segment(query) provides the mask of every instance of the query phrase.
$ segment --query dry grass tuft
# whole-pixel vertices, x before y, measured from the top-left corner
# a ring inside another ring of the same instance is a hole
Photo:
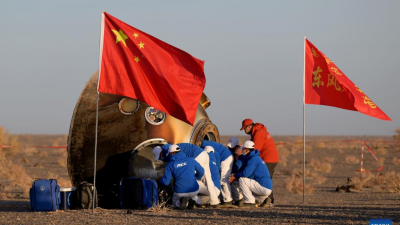
[[[67,159],[65,158],[59,158],[57,161],[58,165],[60,165],[62,167],[67,167]]]
[[[29,160],[28,159],[24,157],[24,158],[21,159],[21,163],[29,163]]]
[[[303,176],[303,169],[293,169],[290,173],[290,175],[298,177],[298,178]],[[318,174],[316,172],[312,172],[310,169],[306,169],[305,177],[309,177],[312,178],[318,177]]]
[[[70,179],[67,179],[59,176],[57,179],[57,183],[58,183],[60,187],[72,187],[72,183],[71,183]]]
[[[301,144],[297,144],[293,145],[291,149],[291,152],[294,156],[294,154],[298,154],[303,153],[303,145]],[[311,152],[312,151],[312,147],[310,146],[306,146],[305,151],[307,153]]]
[[[343,154],[344,150],[343,152],[343,149],[339,148],[337,149],[339,153],[339,154]]]
[[[400,159],[396,157],[394,157],[392,162],[393,162],[394,165],[399,165],[400,163]]]
[[[38,148],[32,147],[27,147],[22,150],[22,151],[25,155],[29,155],[29,156],[38,154],[40,152],[36,149]]]
[[[355,164],[360,162],[360,159],[355,156],[347,156],[345,160],[347,164],[348,163],[351,164]]]
[[[0,194],[1,192],[3,197],[8,194],[6,193],[10,190],[7,189],[13,187],[17,187],[24,193],[22,194],[26,195],[29,193],[29,189],[33,180],[32,178],[27,175],[25,168],[19,165],[15,164],[5,156],[5,154],[0,147],[0,176],[1,178],[9,180],[9,183],[7,187],[0,189]]]
[[[167,201],[163,201],[158,203],[157,205],[157,203],[153,203],[152,207],[148,209],[148,211],[155,212],[164,212],[172,210],[172,206],[167,204],[168,200],[167,198]]]
[[[375,153],[376,153],[377,156],[387,155],[387,151],[388,153],[387,149],[382,148],[378,148]]]
[[[400,128],[398,128],[397,130],[396,128],[395,135],[393,137],[396,141],[400,141]],[[400,143],[399,142],[397,146],[400,147]]]
[[[290,151],[285,147],[281,146],[277,146],[277,148],[279,155],[281,165],[286,166],[287,164],[287,159],[290,155]]]
[[[316,175],[318,176],[314,177],[314,181],[319,185],[323,184],[327,179],[327,178],[322,176]]]
[[[358,190],[362,188],[374,188],[376,191],[381,192],[400,193],[400,174],[399,174],[394,171],[390,171],[385,173],[375,174],[368,172],[362,174],[362,178],[361,179],[359,175],[357,175],[351,179],[353,186],[354,184],[354,189]]]
[[[336,160],[335,159],[334,157],[327,157],[323,158],[322,162],[327,163],[332,163]]]
[[[279,174],[282,175],[290,175],[290,173],[291,173],[289,169],[284,168],[284,169],[279,170]]]
[[[321,141],[316,142],[316,146],[315,144],[316,148],[326,148],[326,146],[325,142]]]
[[[383,165],[385,160],[385,158],[379,158],[378,160],[378,164],[381,165]]]
[[[309,167],[311,167],[314,171],[318,171],[322,172],[327,173],[331,171],[332,167],[331,163],[325,162],[315,161],[317,160],[311,159],[310,164],[309,162]]]
[[[303,193],[303,181],[302,179],[297,177],[294,175],[293,175],[290,177],[285,179],[285,182],[284,187],[290,192],[295,194],[299,194]],[[310,194],[314,191],[315,188],[312,186],[308,184],[305,184],[305,193]]]
[[[41,150],[43,151],[39,151],[39,153],[37,155],[42,159],[48,156],[48,152],[45,150]]]
[[[43,165],[39,163],[36,163],[32,166],[38,168],[43,168]]]
[[[46,179],[56,179],[59,186],[62,187],[72,187],[72,186],[71,182],[69,178],[68,179],[63,176],[58,175],[53,173],[49,171],[48,174],[48,178]]]

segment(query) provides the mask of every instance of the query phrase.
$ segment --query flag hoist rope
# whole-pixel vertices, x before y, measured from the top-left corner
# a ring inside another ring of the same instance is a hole
[[[305,142],[306,144],[305,139],[305,66],[306,48],[306,35],[304,38],[304,62],[303,69],[304,67],[303,78],[303,205],[305,202]]]
[[[92,203],[93,208],[92,211],[94,213],[96,198],[97,200],[96,187],[96,174],[97,154],[97,145],[98,129],[98,125],[99,97],[99,92],[98,90],[100,81],[101,65],[103,47],[104,33],[104,11],[102,11],[101,24],[101,34],[100,39],[99,56],[99,60],[98,79],[97,91],[96,108],[96,117],[95,136],[95,140],[94,159],[94,166],[93,185],[94,185]]]

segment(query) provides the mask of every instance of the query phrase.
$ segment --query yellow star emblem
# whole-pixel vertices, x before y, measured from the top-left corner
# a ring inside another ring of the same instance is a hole
[[[136,33],[133,34],[133,36],[136,38],[140,36]]]
[[[135,56],[135,61],[138,63],[140,61],[139,57]]]
[[[125,40],[129,38],[124,34],[122,30],[119,30],[119,32],[113,29],[112,30],[113,32],[116,36],[116,43],[120,42],[118,41],[122,41],[122,42],[126,48],[126,44]]]
[[[145,43],[140,42],[139,44],[138,44],[140,49],[143,48],[144,48]]]

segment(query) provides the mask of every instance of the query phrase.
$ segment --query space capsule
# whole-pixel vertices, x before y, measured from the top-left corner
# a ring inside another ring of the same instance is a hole
[[[199,145],[203,139],[219,142],[219,131],[209,118],[205,110],[211,104],[204,92],[201,98],[197,108],[194,126],[190,125],[162,112],[143,102],[122,96],[104,93],[100,93],[99,100],[98,129],[96,171],[96,186],[100,197],[117,185],[123,177],[133,176],[143,178],[157,179],[163,176],[166,164],[159,161],[155,162],[152,150],[155,146],[171,143],[191,143]],[[83,181],[93,182],[94,170],[94,160],[96,113],[96,105],[98,72],[95,72],[86,84],[78,100],[72,116],[68,138],[68,171],[71,181],[74,186]]]

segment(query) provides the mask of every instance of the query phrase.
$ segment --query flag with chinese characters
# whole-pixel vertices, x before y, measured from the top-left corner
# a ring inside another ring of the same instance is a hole
[[[305,63],[304,86],[304,103],[307,104],[324,105],[336,107],[349,110],[358,111],[364,114],[383,120],[391,120],[375,103],[340,70],[333,62],[314,46],[311,42],[306,39],[305,42]]]
[[[195,118],[198,105],[205,86],[204,61],[200,60],[181,50],[131,26],[103,11],[102,21],[101,56],[99,75],[98,91],[108,93],[124,96],[142,101],[153,107],[187,123],[193,125]]]

